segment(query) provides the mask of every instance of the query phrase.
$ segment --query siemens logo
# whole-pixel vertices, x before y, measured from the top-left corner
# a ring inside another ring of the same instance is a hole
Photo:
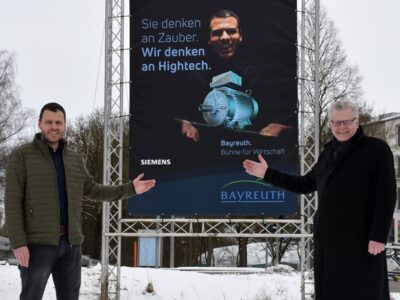
[[[171,159],[141,159],[140,164],[143,165],[171,165]]]

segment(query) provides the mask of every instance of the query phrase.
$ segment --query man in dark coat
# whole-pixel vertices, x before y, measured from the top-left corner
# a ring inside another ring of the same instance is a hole
[[[243,163],[246,172],[275,185],[299,193],[318,192],[319,203],[314,222],[314,250],[315,300],[389,300],[385,245],[396,201],[396,186],[393,155],[387,143],[379,139],[365,136],[358,120],[359,115],[357,107],[349,101],[337,101],[331,105],[328,112],[329,122],[333,138],[325,147],[311,171],[302,176],[292,176],[269,168],[263,157],[259,156],[259,162],[247,160]]]

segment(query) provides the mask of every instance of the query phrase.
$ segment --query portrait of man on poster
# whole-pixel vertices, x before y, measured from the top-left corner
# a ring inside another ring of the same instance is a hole
[[[212,15],[209,20],[209,27],[208,44],[212,51],[210,59],[210,63],[212,71],[208,72],[208,76],[215,76],[225,72],[232,71],[242,77],[244,90],[254,92],[259,88],[261,78],[264,74],[262,67],[259,67],[245,59],[239,54],[241,45],[244,39],[239,16],[231,10],[225,9],[221,9]],[[292,128],[290,125],[275,123],[263,124],[259,120],[257,126],[252,126],[253,133],[258,134],[262,136],[277,137],[284,132]],[[181,123],[181,133],[186,137],[196,142],[200,141],[201,135],[196,122],[183,118],[177,118]],[[264,98],[257,103],[263,108]]]

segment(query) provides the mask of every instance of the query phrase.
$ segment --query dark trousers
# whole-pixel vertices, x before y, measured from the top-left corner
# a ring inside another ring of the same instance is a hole
[[[22,284],[22,290],[20,296],[20,300],[41,300],[50,274],[52,274],[54,284],[56,290],[57,300],[78,300],[81,281],[81,245],[73,246],[69,244],[67,236],[61,236],[59,246],[37,245],[28,245],[30,255],[29,268],[19,267]]]

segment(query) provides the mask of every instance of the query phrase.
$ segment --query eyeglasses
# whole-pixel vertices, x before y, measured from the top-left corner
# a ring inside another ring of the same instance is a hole
[[[341,125],[348,126],[352,125],[352,123],[357,119],[355,118],[347,120],[334,121],[332,120],[329,121],[330,126],[335,127],[339,127]]]
[[[223,29],[219,29],[213,30],[211,32],[211,36],[216,37],[221,37],[225,31],[229,36],[236,34],[237,32],[238,34],[238,29],[236,28],[227,28]]]

